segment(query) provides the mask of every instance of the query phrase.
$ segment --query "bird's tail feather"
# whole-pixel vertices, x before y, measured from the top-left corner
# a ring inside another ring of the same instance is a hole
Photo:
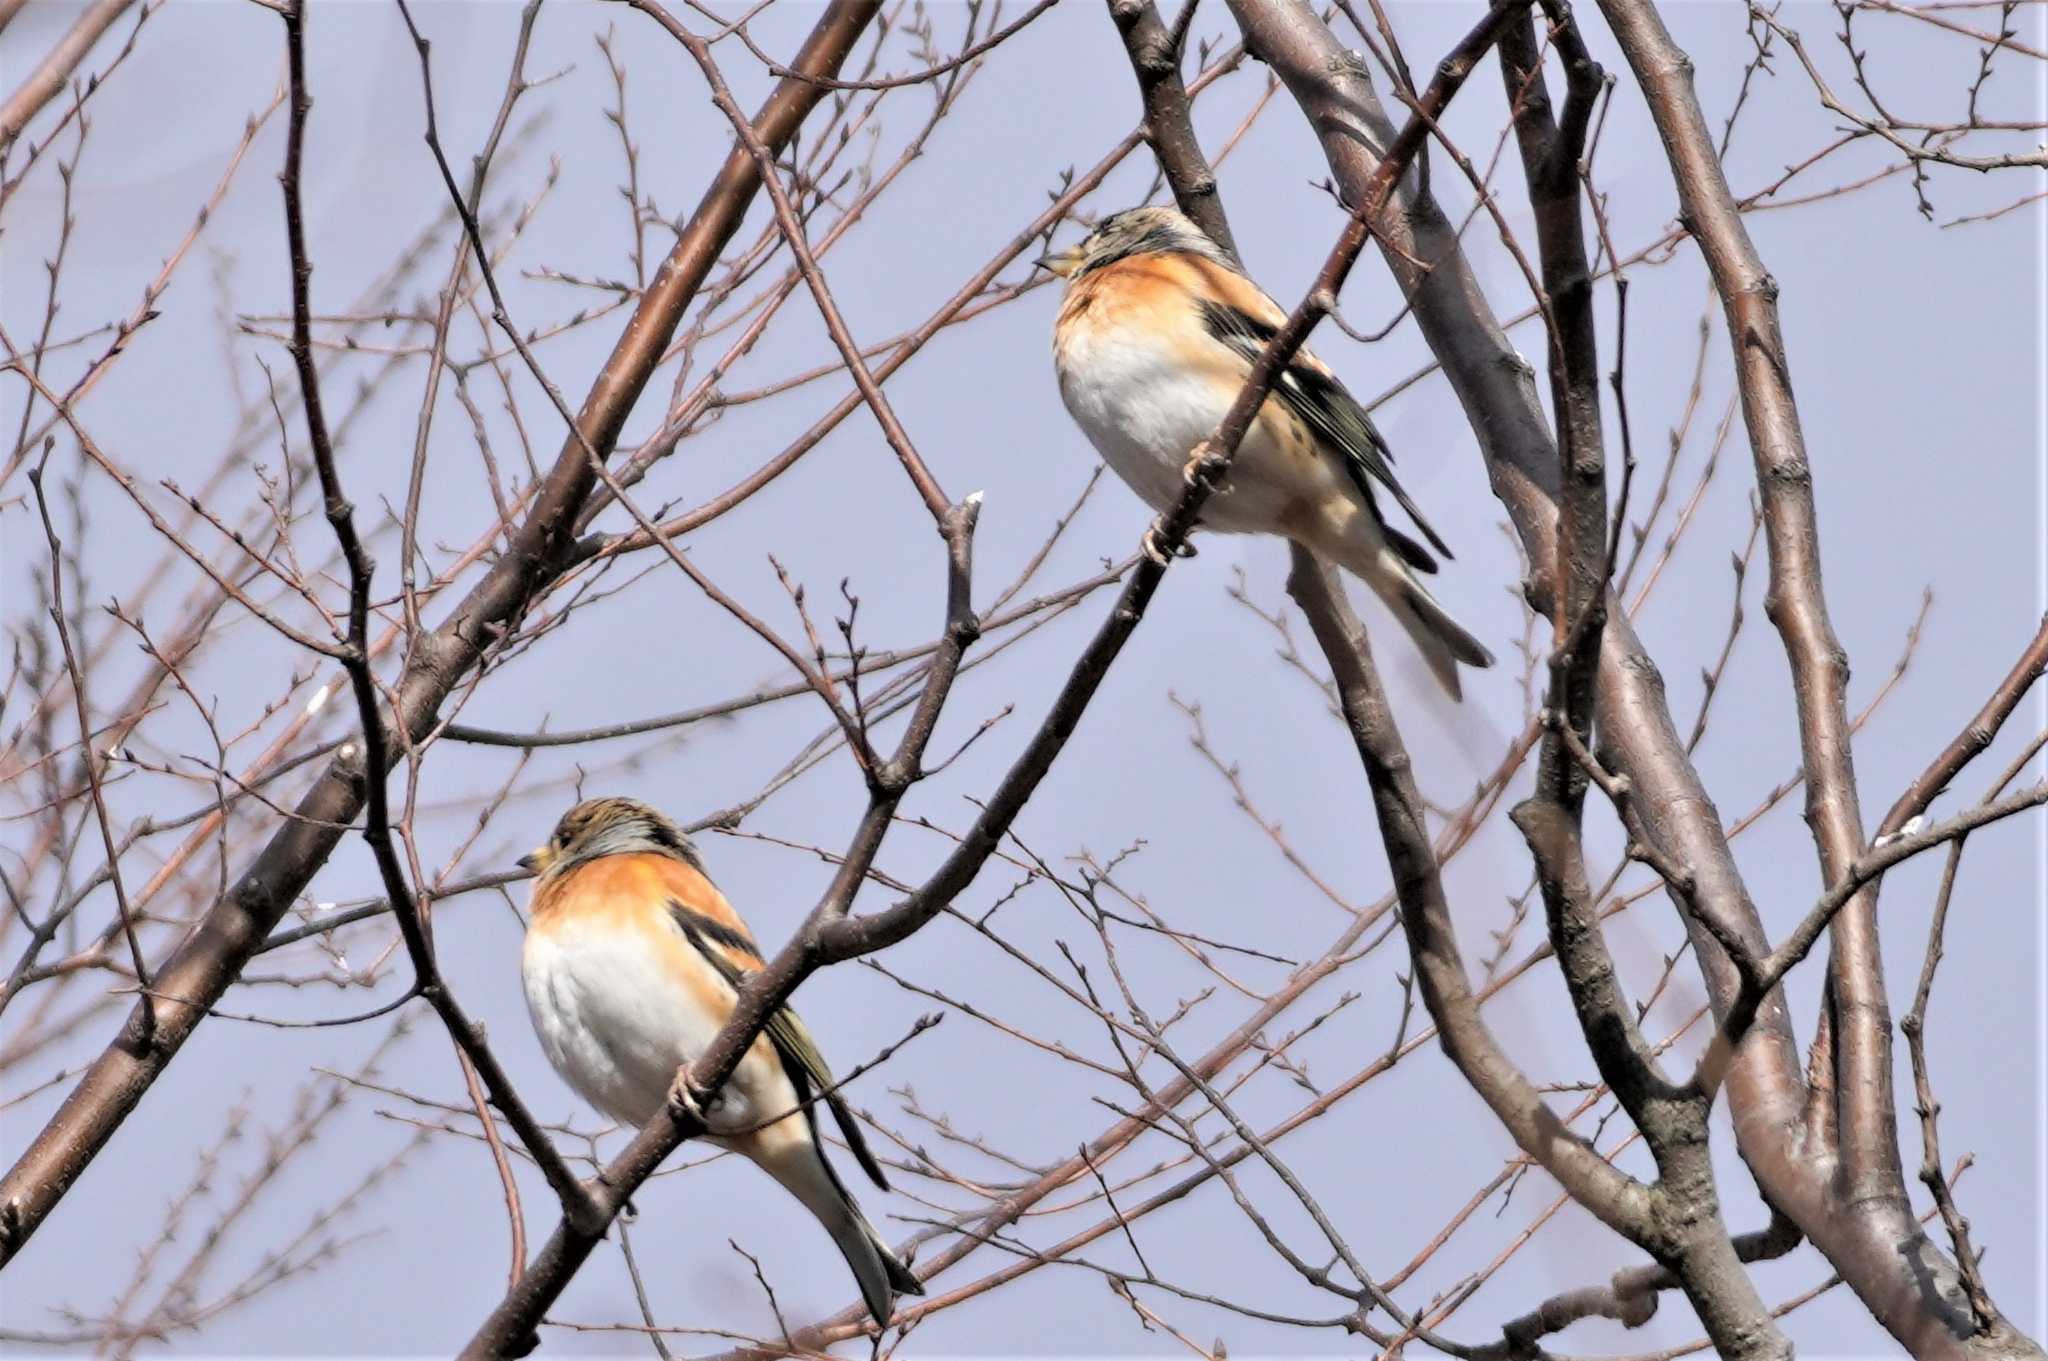
[[[759,1150],[754,1159],[807,1206],[829,1233],[852,1270],[870,1314],[885,1328],[893,1312],[897,1294],[924,1294],[923,1284],[893,1253],[861,1211],[818,1145],[808,1140],[790,1140],[772,1152]]]
[[[1351,536],[1332,544],[1336,562],[1370,585],[1409,635],[1435,677],[1454,701],[1463,699],[1458,667],[1460,663],[1482,668],[1492,665],[1494,656],[1431,595],[1410,564],[1394,546],[1377,535],[1367,542]]]
[[[897,1293],[923,1297],[927,1293],[924,1283],[879,1237],[872,1225],[868,1225],[868,1232],[888,1276],[890,1283]]]
[[[1493,660],[1491,653],[1450,616],[1428,592],[1412,580],[1387,604],[1406,630],[1436,678],[1454,700],[1463,699],[1458,667],[1461,662],[1477,667],[1490,666]]]

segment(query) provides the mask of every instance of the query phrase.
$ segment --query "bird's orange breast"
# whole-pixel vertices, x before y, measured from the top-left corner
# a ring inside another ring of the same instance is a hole
[[[587,922],[610,921],[624,928],[651,914],[667,915],[671,901],[752,942],[751,932],[724,896],[699,869],[669,855],[636,852],[600,857],[542,885],[533,896],[531,930],[546,932],[568,917]],[[744,969],[759,966],[742,952],[730,952],[734,962]]]

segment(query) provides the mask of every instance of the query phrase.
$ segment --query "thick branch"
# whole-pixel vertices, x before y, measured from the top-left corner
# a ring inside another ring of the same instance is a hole
[[[159,997],[157,1043],[145,1051],[128,1042],[128,1028],[97,1060],[0,1185],[0,1266],[19,1250],[140,1100],[326,859],[365,802],[363,753],[346,745],[234,884],[211,908],[155,979]],[[430,733],[443,700],[569,559],[576,515],[595,479],[583,445],[607,454],[681,318],[760,188],[754,160],[742,148],[733,149],[642,298],[581,408],[578,431],[567,440],[506,551],[442,624],[421,640],[396,688],[395,719],[419,740]],[[833,73],[878,9],[880,0],[835,0],[821,16],[794,64],[815,73]],[[792,78],[778,84],[754,122],[770,146],[784,146],[824,91],[810,82]]]
[[[1591,1145],[1563,1124],[1496,1042],[1473,997],[1407,753],[1379,683],[1363,627],[1321,563],[1297,548],[1288,589],[1308,619],[1332,669],[1349,730],[1367,774],[1420,990],[1438,1029],[1443,1050],[1524,1151],[1537,1160],[1586,1209],[1633,1242],[1645,1242],[1653,1233],[1651,1190],[1603,1159]]]
[[[1392,233],[1385,255],[1480,442],[1488,471],[1533,565],[1530,596],[1547,611],[1554,556],[1557,460],[1527,369],[1505,339],[1440,208],[1406,184],[1382,228]],[[1882,1213],[1841,1215],[1827,1194],[1828,1167],[1803,1144],[1806,1082],[1780,995],[1767,1000],[1729,1070],[1727,1085],[1741,1150],[1774,1205],[1791,1215],[1878,1314],[1919,1312],[1929,1296],[1922,1283],[1954,1273],[1928,1245],[1917,1224]],[[1697,901],[1758,956],[1769,952],[1759,917],[1737,871],[1719,818],[1688,758],[1666,704],[1661,677],[1624,616],[1612,612],[1602,639],[1597,721],[1605,763],[1630,779],[1646,835],[1692,872]],[[1282,78],[1317,131],[1337,181],[1350,194],[1372,170],[1391,130],[1369,80],[1304,3],[1232,4],[1252,44]],[[1741,988],[1737,973],[1704,925],[1688,923],[1715,1010],[1724,1012]]]
[[[1146,550],[1111,612],[1072,669],[1048,713],[954,850],[918,890],[885,910],[854,918],[848,910],[914,772],[957,663],[976,626],[967,605],[966,547],[974,505],[953,509],[946,538],[952,547],[947,634],[901,748],[887,765],[894,775],[872,784],[870,804],[824,897],[789,944],[747,981],[718,1037],[680,1074],[672,1109],[652,1119],[603,1172],[595,1198],[605,1223],[680,1144],[704,1131],[691,1112],[721,1088],[773,1014],[815,969],[897,944],[934,918],[971,884],[1069,741],[1109,669],[1136,629],[1174,557],[1179,554],[1273,385],[1331,303],[1364,245],[1367,215],[1382,206],[1395,178],[1426,136],[1426,120],[1443,109],[1506,17],[1527,0],[1501,0],[1447,60],[1420,102],[1426,114],[1410,120],[1362,201],[1368,208],[1351,219],[1304,300],[1267,344],[1216,433],[1190,453],[1183,493],[1145,532]],[[531,1347],[534,1327],[598,1242],[602,1230],[563,1221],[529,1269],[469,1341],[463,1357],[483,1359]]]
[[[1671,161],[1684,221],[1698,242],[1726,311],[1740,392],[1760,489],[1771,574],[1764,604],[1786,647],[1799,719],[1808,823],[1815,837],[1825,879],[1839,880],[1864,846],[1847,720],[1848,659],[1832,629],[1823,592],[1812,480],[1777,313],[1777,286],[1749,240],[1691,86],[1689,65],[1646,0],[1618,0],[1603,6],[1642,87]],[[1840,1152],[1852,1199],[1903,1197],[1891,1080],[1890,1029],[1872,895],[1844,910],[1834,926],[1830,984],[1836,1016],[1837,1093],[1842,1105]]]
[[[1702,252],[1724,306],[1763,505],[1772,572],[1765,609],[1784,640],[1798,712],[1808,808],[1824,877],[1832,884],[1855,879],[1865,844],[1847,718],[1848,661],[1829,621],[1823,590],[1812,479],[1778,317],[1777,288],[1746,233],[1691,83],[1692,62],[1674,43],[1650,0],[1602,0],[1602,8],[1646,98],[1671,164],[1684,220]],[[1916,1356],[1953,1355],[1978,1331],[1952,1266],[1929,1244],[1911,1212],[1903,1181],[1892,1080],[1891,1031],[1872,886],[1849,899],[1832,918],[1829,993],[1834,1070],[1832,1091],[1814,1097],[1838,1101],[1837,1150],[1806,1149],[1810,1165],[1838,1153],[1840,1167],[1826,1183],[1766,1175],[1766,1192],[1824,1249],[1884,1326]],[[2001,1347],[2014,1339],[1985,1337]]]
[[[1528,367],[1504,334],[1479,287],[1452,224],[1426,192],[1404,183],[1396,192],[1398,208],[1380,222],[1387,265],[1400,284],[1479,441],[1493,489],[1507,509],[1532,566],[1529,595],[1539,610],[1551,608],[1556,540],[1558,457]],[[1649,835],[1694,872],[1699,900],[1721,913],[1724,927],[1761,951],[1766,945],[1759,915],[1744,889],[1722,828],[1669,714],[1659,673],[1622,612],[1612,611],[1601,641],[1597,720],[1611,765],[1631,778]],[[1337,182],[1351,197],[1373,172],[1393,130],[1367,76],[1305,3],[1233,4],[1233,13],[1316,127]],[[1738,1129],[1757,1132],[1745,1148],[1802,1175],[1805,1166],[1771,1143],[1803,1105],[1804,1081],[1782,1000],[1771,998],[1729,1078]],[[1692,931],[1716,1007],[1725,1007],[1740,982],[1706,930]]]
[[[1679,1282],[1669,1270],[1658,1266],[1639,1266],[1616,1271],[1607,1284],[1563,1292],[1503,1325],[1503,1354],[1516,1357],[1534,1354],[1542,1338],[1561,1332],[1580,1320],[1598,1317],[1617,1321],[1627,1328],[1638,1328],[1651,1321],[1658,1309],[1660,1293],[1678,1288]],[[1804,1241],[1795,1224],[1776,1216],[1765,1229],[1736,1236],[1733,1248],[1742,1263],[1769,1261],[1784,1257]]]
[[[1220,195],[1218,183],[1193,127],[1191,102],[1180,72],[1184,40],[1198,0],[1183,0],[1183,9],[1171,32],[1165,27],[1152,0],[1109,0],[1108,9],[1127,51],[1138,84],[1144,112],[1144,133],[1181,212],[1197,224],[1234,259],[1237,251]]]

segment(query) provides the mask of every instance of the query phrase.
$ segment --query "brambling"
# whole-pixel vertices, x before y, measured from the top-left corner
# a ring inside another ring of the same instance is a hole
[[[580,802],[561,818],[548,842],[519,862],[537,873],[523,953],[523,981],[531,1017],[547,1057],[568,1085],[605,1114],[628,1125],[641,1126],[663,1109],[680,1070],[706,1049],[731,1015],[740,985],[763,961],[745,924],[707,876],[695,844],[674,822],[647,805],[621,797]],[[888,1185],[846,1104],[830,1091],[833,1078],[811,1035],[787,1005],[777,1012],[703,1116],[713,1142],[750,1158],[816,1215],[847,1259],[874,1320],[886,1327],[898,1293],[923,1295],[923,1285],[880,1239],[821,1150],[815,1092],[830,1109],[851,1153],[879,1188]]]
[[[1218,429],[1266,343],[1288,316],[1193,222],[1172,208],[1138,207],[1106,217],[1081,243],[1037,262],[1068,282],[1054,331],[1054,358],[1063,402],[1109,466],[1154,509],[1165,510],[1179,499],[1190,452]],[[1283,535],[1356,575],[1375,591],[1414,640],[1433,673],[1454,699],[1462,697],[1457,663],[1486,668],[1492,655],[1431,596],[1416,574],[1438,571],[1432,552],[1384,521],[1375,490],[1389,493],[1437,553],[1454,556],[1393,476],[1390,451],[1369,416],[1323,363],[1304,347],[1281,375],[1238,448],[1225,484],[1204,507],[1201,523],[1213,531]]]

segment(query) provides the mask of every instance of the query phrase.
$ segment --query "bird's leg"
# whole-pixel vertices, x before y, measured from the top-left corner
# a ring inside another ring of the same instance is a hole
[[[1218,490],[1221,478],[1227,468],[1228,460],[1217,452],[1212,441],[1205,440],[1194,448],[1182,469],[1184,482],[1191,488],[1199,486],[1212,495]],[[1164,568],[1173,557],[1190,558],[1197,556],[1197,551],[1191,542],[1185,541],[1170,550],[1162,544],[1159,537],[1164,521],[1163,515],[1149,527],[1141,541],[1142,552],[1156,565]]]
[[[1162,545],[1159,537],[1161,526],[1156,522],[1147,529],[1141,540],[1141,549],[1145,556],[1158,565],[1165,568],[1174,557],[1186,559],[1197,556],[1197,551],[1191,542],[1184,542],[1174,549],[1169,549]]]
[[[721,1098],[715,1094],[707,1098],[701,1097],[692,1087],[688,1065],[679,1070],[668,1094],[668,1102],[672,1117],[680,1121],[692,1124],[699,1130],[708,1130],[710,1126],[709,1114],[721,1104]]]
[[[1200,484],[1213,493],[1218,490],[1222,478],[1228,467],[1228,459],[1216,449],[1212,441],[1205,440],[1193,450],[1183,468],[1184,482],[1191,486]]]

